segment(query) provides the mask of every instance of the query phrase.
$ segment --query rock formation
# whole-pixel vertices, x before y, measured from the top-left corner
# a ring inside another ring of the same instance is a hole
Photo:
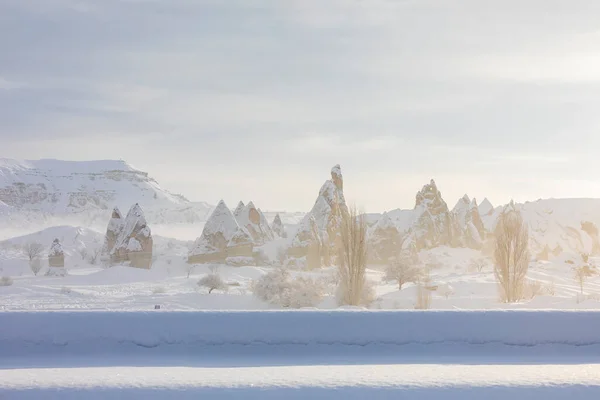
[[[288,259],[286,265],[299,268],[305,267],[309,269],[319,268],[322,264],[322,243],[321,234],[315,219],[311,214],[307,214],[300,223],[297,231],[288,250]]]
[[[124,222],[123,217],[119,209],[116,206],[113,210],[107,229],[105,237],[104,244],[102,252],[104,257],[109,257],[116,243],[117,239],[123,228],[123,224]]]
[[[490,215],[494,212],[494,208],[491,202],[486,198],[485,198],[479,206],[479,210],[480,216],[486,216]]]
[[[282,238],[286,238],[287,236],[284,225],[283,224],[279,214],[277,214],[274,219],[272,224],[271,227],[273,231],[278,237]]]
[[[307,262],[312,266],[321,265],[321,260],[317,263],[313,256],[308,253],[318,247],[320,251],[320,257],[324,265],[332,265],[332,257],[337,255],[340,244],[340,232],[341,220],[348,215],[348,211],[343,192],[343,178],[340,166],[336,164],[331,171],[331,179],[326,181],[322,186],[314,206],[302,222],[301,226],[293,240],[292,245],[288,252],[290,257],[299,258],[306,258]],[[310,244],[306,241],[312,239],[315,243]],[[312,232],[315,225],[317,232]],[[308,262],[309,257],[312,262]]]
[[[485,228],[479,212],[479,208],[476,199],[470,200],[466,193],[458,202],[452,211],[454,215],[461,237],[461,244],[474,249],[481,249],[485,239]]]
[[[265,244],[265,243],[274,239],[274,235],[266,219],[260,210],[254,206],[253,202],[249,202],[235,217],[236,220],[240,227],[244,228],[249,234],[254,244],[258,246]]]
[[[236,217],[237,218],[243,211],[245,207],[245,204],[241,201],[240,201],[237,206],[233,213],[234,217]]]
[[[209,218],[204,227],[202,234],[196,241],[188,257],[188,263],[225,263],[228,257],[232,258],[237,257],[252,258],[253,250],[253,241],[251,236],[244,228],[240,227],[234,216],[223,200],[221,200]]]
[[[386,211],[379,220],[368,232],[368,240],[369,248],[368,255],[370,263],[381,264],[385,264],[398,255],[401,247],[401,235],[397,227],[389,216]]]
[[[403,248],[407,249],[413,246],[418,250],[445,245],[454,246],[460,246],[460,235],[457,231],[456,223],[454,218],[436,185],[435,181],[431,180],[416,196],[415,215],[415,223],[410,227],[408,236],[403,243]]]
[[[127,215],[123,221],[121,230],[111,251],[111,257],[114,263],[130,261],[130,266],[138,268],[150,269],[152,261],[153,241],[150,228],[148,226],[141,207],[137,203],[130,208]]]
[[[126,217],[124,219],[118,208],[114,208],[111,218],[108,225],[103,248],[103,257],[112,264],[128,262],[131,267],[148,269],[151,267],[153,246],[153,241],[150,228],[148,226],[143,212],[140,206],[136,203],[130,209]]]
[[[65,258],[63,248],[59,240],[60,239],[55,238],[51,246],[48,254],[48,258],[49,268],[48,275],[53,276],[64,276],[66,273],[65,268]]]

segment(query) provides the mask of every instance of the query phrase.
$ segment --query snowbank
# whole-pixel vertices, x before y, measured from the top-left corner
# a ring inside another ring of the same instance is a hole
[[[61,352],[78,349],[101,352],[118,350],[121,346],[130,345],[152,348],[163,346],[268,345],[370,345],[487,344],[519,346],[529,346],[555,344],[578,346],[600,344],[600,313],[588,311],[461,311],[425,312],[331,311],[203,312],[6,312],[0,313],[0,354],[42,351],[60,347]]]

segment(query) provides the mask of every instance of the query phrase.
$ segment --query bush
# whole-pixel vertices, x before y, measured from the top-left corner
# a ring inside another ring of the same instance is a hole
[[[215,273],[210,273],[199,280],[197,284],[201,287],[208,289],[208,293],[211,294],[213,290],[217,290],[226,291],[228,290],[228,286],[222,279],[219,274]]]
[[[322,284],[310,278],[297,278],[292,280],[288,271],[280,268],[269,272],[253,283],[252,288],[253,294],[261,300],[274,305],[286,308],[296,308],[316,306],[321,301],[324,292],[324,288]]]
[[[161,286],[157,286],[157,287],[152,288],[152,293],[155,294],[162,294],[166,293],[166,291],[165,287]]]
[[[534,280],[529,280],[526,285],[525,287],[524,296],[526,298],[532,299],[539,295],[543,294],[543,287],[541,283],[541,282]]]
[[[0,287],[4,287],[13,285],[13,280],[12,278],[7,276],[4,276],[0,278]]]

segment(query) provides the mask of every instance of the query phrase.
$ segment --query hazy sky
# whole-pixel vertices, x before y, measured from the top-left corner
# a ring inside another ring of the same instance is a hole
[[[596,0],[460,0],[270,0],[0,0],[0,122],[1,156],[15,158],[124,159],[155,177],[164,188],[215,204],[222,197],[233,207],[239,199],[252,199],[262,209],[308,210],[334,163],[343,166],[347,199],[371,212],[414,205],[415,192],[433,176],[451,207],[463,193],[498,202],[533,200],[542,197],[600,197],[600,1]]]

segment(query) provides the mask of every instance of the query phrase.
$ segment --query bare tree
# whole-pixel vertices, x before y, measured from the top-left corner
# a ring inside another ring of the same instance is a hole
[[[398,285],[398,290],[402,290],[403,284],[411,282],[415,282],[419,279],[420,271],[416,264],[415,257],[412,257],[408,254],[401,254],[386,267],[384,279],[387,281],[395,281]]]
[[[343,305],[351,305],[356,306],[364,303],[368,285],[365,274],[366,270],[367,253],[366,236],[367,224],[364,215],[357,212],[356,208],[352,208],[347,214],[342,216],[341,220],[340,239],[340,253],[338,259],[338,270],[340,278],[338,302]]]
[[[499,217],[495,231],[495,260],[494,273],[501,289],[501,297],[504,302],[511,303],[516,302],[522,299],[530,259],[530,255],[528,247],[529,238],[527,226],[524,223],[521,214],[514,207],[514,203],[511,203],[508,207]]]
[[[186,268],[187,268],[187,278],[188,280],[192,272],[196,266],[196,264],[188,264]]]
[[[488,264],[485,258],[479,258],[471,261],[471,269],[481,273],[483,270],[487,265]]]
[[[415,309],[425,310],[431,308],[432,297],[432,293],[431,280],[427,270],[420,278],[417,283],[417,288]]]
[[[89,260],[90,264],[95,265],[97,264],[99,257],[101,253],[102,249],[101,247],[96,247],[92,249],[89,256]]]
[[[592,270],[589,266],[590,265],[584,265],[579,267],[576,267],[572,270],[574,270],[575,278],[579,285],[580,289],[580,293],[583,294],[584,290],[584,285],[588,278],[594,275],[595,271]]]
[[[30,242],[23,245],[22,250],[25,255],[29,259],[27,260],[32,261],[35,259],[40,257],[42,253],[44,248],[43,248],[42,244],[41,244],[37,242]]]
[[[88,255],[88,250],[85,246],[85,245],[80,246],[82,247],[77,248],[77,252],[80,256],[83,261],[85,261]]]

